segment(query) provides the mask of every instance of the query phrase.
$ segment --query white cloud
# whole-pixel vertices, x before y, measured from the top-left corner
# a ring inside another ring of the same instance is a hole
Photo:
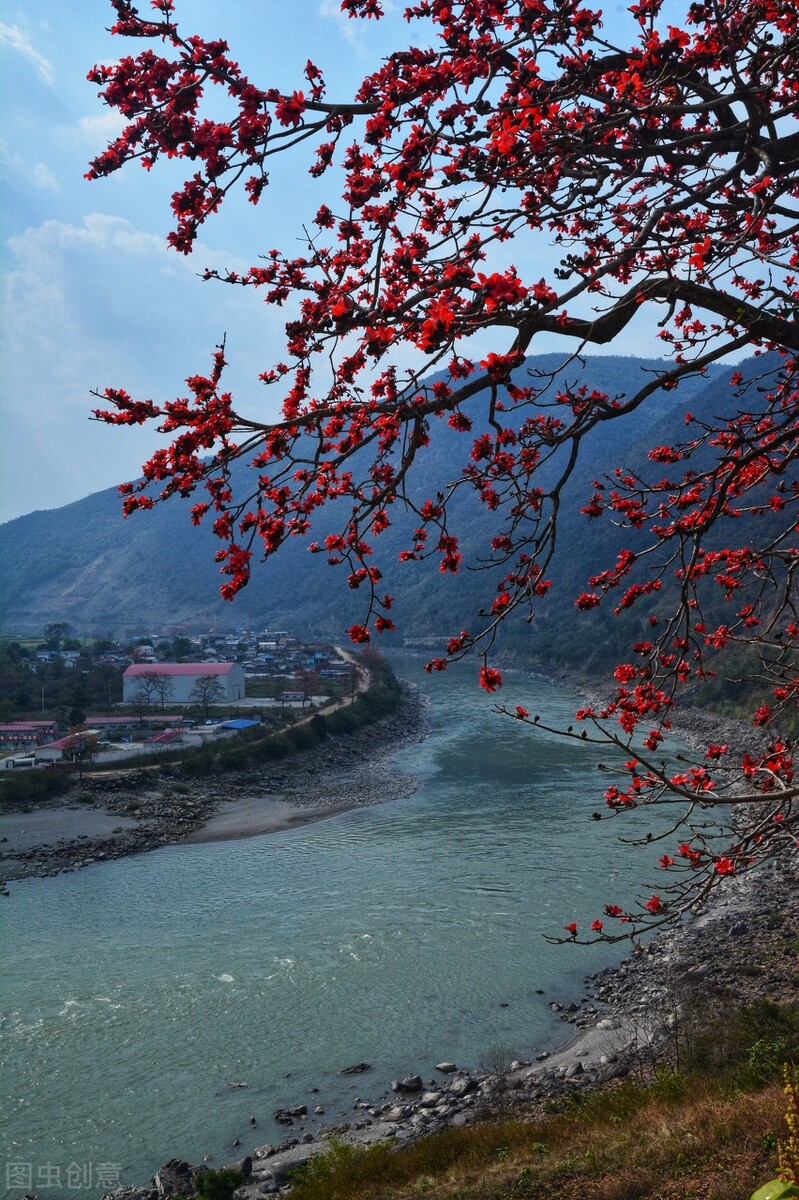
[[[55,192],[59,192],[61,189],[55,176],[51,170],[43,163],[39,162],[32,168],[32,174],[34,182],[38,188]]]
[[[109,110],[98,115],[81,117],[79,123],[79,130],[83,140],[99,146],[116,138],[120,135],[126,124],[125,119],[119,113]]]
[[[8,246],[17,257],[19,262],[34,266],[37,271],[47,272],[46,263],[55,253],[73,250],[117,254],[137,258],[152,257],[151,268],[173,274],[177,273],[194,277],[204,268],[230,269],[243,272],[249,264],[221,250],[199,243],[191,257],[182,256],[169,249],[162,237],[137,228],[127,219],[112,214],[91,213],[84,216],[82,226],[51,219],[17,237],[8,239]]]
[[[359,56],[365,56],[366,51],[364,34],[368,31],[364,28],[368,22],[349,17],[341,11],[340,0],[321,0],[319,11],[320,16],[334,21],[342,37],[358,52]],[[390,0],[383,0],[384,11],[387,17],[393,10],[393,5]]]
[[[37,189],[57,193],[61,191],[57,178],[51,169],[44,162],[38,162],[32,165],[26,158],[13,151],[7,141],[0,139],[0,164],[8,168],[21,179],[31,182]]]
[[[120,385],[136,396],[165,400],[183,392],[185,376],[208,369],[213,348],[227,332],[230,364],[226,383],[250,410],[270,399],[254,380],[273,356],[285,314],[264,307],[249,290],[202,283],[195,276],[207,265],[241,270],[244,265],[220,250],[201,245],[189,260],[167,248],[163,239],[114,214],[91,213],[80,224],[50,219],[9,239],[2,326],[5,339],[3,401],[3,491],[0,495],[0,520],[38,508],[55,506],[134,476],[161,439],[152,429],[110,429],[89,420],[93,389]]]
[[[52,65],[34,46],[26,34],[17,26],[11,26],[0,21],[0,43],[21,54],[31,62],[40,78],[46,85],[53,87],[55,80],[55,72]]]

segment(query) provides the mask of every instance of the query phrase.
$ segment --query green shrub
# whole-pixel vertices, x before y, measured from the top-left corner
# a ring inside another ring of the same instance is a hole
[[[0,779],[0,807],[40,800],[62,793],[67,790],[70,784],[70,777],[68,773],[31,769],[31,770],[6,771]]]
[[[210,1168],[197,1178],[196,1184],[198,1196],[205,1200],[230,1200],[237,1188],[246,1181],[244,1174],[236,1168],[225,1167],[217,1170]]]

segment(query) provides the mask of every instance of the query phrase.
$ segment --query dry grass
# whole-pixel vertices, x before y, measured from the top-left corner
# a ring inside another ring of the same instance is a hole
[[[361,1200],[383,1198],[397,1200],[423,1195],[435,1200],[505,1200],[556,1196],[561,1200],[682,1200],[688,1197],[734,1200],[748,1196],[773,1170],[773,1154],[768,1148],[780,1121],[785,1098],[776,1084],[757,1094],[725,1098],[701,1095],[665,1101],[654,1098],[630,1109],[625,1096],[621,1115],[611,1094],[603,1107],[594,1101],[590,1111],[561,1115],[534,1124],[504,1123],[446,1132],[399,1152],[372,1151],[344,1159],[329,1178],[309,1180],[309,1190],[295,1190],[295,1200]]]
[[[785,1098],[778,1081],[753,1091],[741,1092],[722,1080],[678,1081],[672,1075],[666,1088],[662,1081],[647,1088],[627,1084],[595,1095],[565,1112],[529,1122],[505,1121],[447,1130],[398,1151],[384,1145],[360,1152],[338,1146],[293,1190],[293,1200],[408,1200],[422,1196],[434,1200],[654,1200],[743,1200],[775,1172],[775,1135],[782,1131]]]

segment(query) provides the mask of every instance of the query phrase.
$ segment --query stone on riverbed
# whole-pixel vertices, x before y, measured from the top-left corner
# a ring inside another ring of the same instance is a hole
[[[283,1186],[290,1182],[292,1173],[309,1162],[314,1155],[323,1151],[327,1148],[324,1143],[313,1142],[294,1146],[263,1159],[259,1160],[253,1164],[254,1175],[259,1179],[265,1176],[270,1176],[278,1186]]]
[[[410,1075],[401,1080],[393,1080],[391,1084],[392,1090],[396,1092],[406,1092],[410,1093],[421,1092],[423,1085],[423,1081],[419,1075]]]

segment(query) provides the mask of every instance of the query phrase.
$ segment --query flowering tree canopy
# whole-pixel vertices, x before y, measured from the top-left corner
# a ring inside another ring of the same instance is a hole
[[[600,14],[573,0],[417,0],[405,13],[417,39],[389,56],[346,103],[328,97],[323,71],[309,60],[303,82],[290,94],[246,79],[225,42],[183,34],[171,0],[154,0],[144,16],[127,0],[112,0],[120,36],[139,39],[138,52],[89,73],[127,127],[91,165],[88,178],[100,178],[137,159],[149,170],[163,157],[188,160],[190,176],[172,198],[174,250],[190,254],[200,228],[238,187],[257,205],[274,155],[293,155],[320,185],[320,202],[299,254],[269,248],[246,273],[205,272],[286,309],[286,352],[260,374],[276,418],[241,413],[224,387],[225,345],[216,349],[211,372],[188,379],[188,396],[157,404],[109,387],[96,417],[122,426],[153,421],[172,441],[144,465],[142,480],[122,487],[126,514],[176,496],[193,497],[192,521],[212,520],[226,599],[246,585],[254,556],[269,558],[291,537],[309,537],[310,550],[347,567],[349,584],[365,596],[363,620],[349,631],[355,643],[392,627],[393,598],[380,587],[379,540],[400,509],[413,513],[414,532],[401,559],[437,557],[442,573],[458,573],[463,553],[449,517],[455,492],[470,489],[494,516],[491,563],[502,575],[478,628],[452,636],[432,670],[476,647],[482,655],[481,684],[494,692],[502,676],[485,658],[500,622],[546,597],[562,496],[586,436],[732,355],[764,354],[762,379],[732,369],[726,409],[713,420],[686,415],[682,441],[650,449],[651,471],[610,470],[584,499],[585,521],[612,520],[629,531],[628,547],[574,599],[578,613],[608,602],[618,612],[668,596],[668,611],[650,610],[651,633],[616,670],[614,694],[605,705],[581,710],[577,738],[609,740],[626,753],[626,783],[606,792],[609,813],[667,800],[680,802],[680,844],[660,859],[667,880],[634,914],[610,903],[605,916],[635,930],[679,914],[715,881],[796,841],[796,801],[789,714],[799,699],[797,606],[799,198],[799,37],[794,0],[697,0],[677,19],[675,3],[641,0],[631,8],[638,34],[626,49],[606,39]],[[658,751],[678,690],[712,674],[714,654],[746,647],[771,691],[752,718],[763,739],[735,761],[725,745],[710,744],[702,759],[677,773],[658,760]],[[551,375],[520,376],[519,368],[540,335],[563,340],[564,360],[617,338],[633,322],[648,319],[658,328],[665,359],[634,392],[621,395],[554,385]],[[439,420],[463,438],[463,459],[423,502],[407,486]],[[719,849],[701,814],[733,796],[754,815]],[[314,516],[332,500],[342,517],[336,532],[314,543]],[[380,18],[380,0],[342,0],[352,18]],[[243,494],[231,474],[237,459],[251,467]],[[616,927],[597,917],[591,933],[606,937]]]

